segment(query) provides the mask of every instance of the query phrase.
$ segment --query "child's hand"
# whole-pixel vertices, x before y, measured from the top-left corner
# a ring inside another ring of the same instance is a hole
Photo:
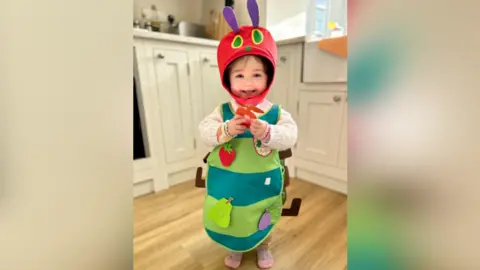
[[[254,137],[260,140],[265,134],[267,127],[268,127],[268,123],[262,120],[258,119],[252,119],[250,129],[251,132]]]
[[[243,124],[248,121],[244,117],[237,115],[235,115],[234,118],[229,121],[227,125],[229,135],[234,136],[244,133],[244,132],[246,128]]]

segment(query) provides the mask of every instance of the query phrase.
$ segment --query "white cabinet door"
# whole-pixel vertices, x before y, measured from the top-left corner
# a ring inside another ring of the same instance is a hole
[[[339,169],[347,170],[348,158],[348,102],[346,97],[344,103],[344,107],[342,115],[342,127],[340,143],[339,154],[339,158],[338,165]]]
[[[334,82],[338,83],[343,82],[347,83],[347,77],[348,63],[347,59],[319,49],[318,46],[318,41],[314,41],[305,43],[304,48],[303,77],[303,83],[328,83]]]
[[[165,148],[165,153],[166,163],[172,163],[195,157],[195,146],[194,137],[190,87],[189,80],[189,70],[188,55],[187,51],[154,48],[154,64],[156,83],[156,89],[158,93],[158,101],[161,120],[162,135]]]
[[[230,96],[227,91],[223,87],[222,85],[215,53],[201,53],[200,65],[201,71],[201,81],[203,104],[203,112],[205,116],[209,114],[218,106],[223,103],[230,101]]]
[[[274,103],[283,105],[284,107],[287,103],[287,92],[290,86],[290,81],[291,65],[292,61],[287,61],[289,58],[289,50],[282,50],[282,48],[279,48],[278,53],[278,59],[274,81],[267,97],[267,99]]]
[[[299,118],[298,116],[299,137],[296,154],[303,159],[332,166],[337,166],[342,123],[345,94],[343,93],[327,92],[300,90],[299,97]]]
[[[298,71],[295,64],[297,51],[295,47],[287,46],[279,46],[277,64],[275,78],[269,93],[267,97],[271,102],[282,105],[283,107],[288,108],[288,99],[289,97],[288,92],[292,90],[292,85],[294,85],[296,79],[301,79],[295,77]]]

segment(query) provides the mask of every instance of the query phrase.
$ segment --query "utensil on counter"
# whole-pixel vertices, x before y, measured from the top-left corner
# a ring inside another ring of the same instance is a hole
[[[167,16],[168,26],[168,31],[166,32],[173,34],[178,34],[179,32],[179,24],[177,23],[175,23],[175,17],[171,14]]]
[[[206,25],[199,24],[183,21],[181,21],[178,25],[178,34],[182,36],[186,36],[193,37],[203,38],[207,37],[205,26]]]
[[[150,21],[146,21],[145,24],[145,29],[149,31],[152,31],[152,25]]]
[[[150,11],[152,15],[151,21],[152,27],[152,31],[159,32],[167,33],[168,32],[167,15],[162,11],[158,10],[157,6],[155,5],[151,5],[150,10]]]

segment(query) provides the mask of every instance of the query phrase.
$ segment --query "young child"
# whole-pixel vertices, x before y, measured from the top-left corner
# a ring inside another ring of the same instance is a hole
[[[231,268],[239,268],[243,253],[256,248],[258,266],[263,269],[272,267],[274,261],[269,246],[272,238],[271,234],[281,215],[283,184],[283,168],[277,152],[293,147],[297,139],[297,126],[290,114],[279,106],[265,99],[274,79],[277,54],[276,44],[271,35],[266,29],[258,26],[258,9],[255,0],[248,0],[248,7],[253,26],[238,27],[232,8],[224,8],[224,17],[233,30],[222,39],[219,45],[217,55],[222,84],[231,96],[232,100],[219,106],[199,124],[200,134],[205,143],[214,148],[208,158],[208,169],[206,179],[206,195],[203,220],[207,234],[213,240],[231,252],[225,259],[225,264]],[[256,116],[236,115],[237,110],[242,107],[252,110]]]

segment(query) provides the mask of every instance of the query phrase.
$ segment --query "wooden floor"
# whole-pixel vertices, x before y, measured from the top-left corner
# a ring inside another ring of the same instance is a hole
[[[227,269],[224,265],[223,261],[226,251],[211,241],[207,236],[202,227],[202,205],[204,197],[204,189],[194,188],[193,181],[178,185],[155,195],[149,195],[136,199],[134,205],[134,270],[165,270],[169,269],[180,270],[205,270]],[[303,199],[299,217],[282,217],[273,234],[272,251],[275,258],[275,266],[270,269],[303,270],[321,269],[326,270],[341,270],[346,269],[347,220],[346,216],[347,204],[346,196],[334,192],[300,180],[293,179],[287,190],[288,194],[287,206],[293,197],[299,197]],[[239,269],[256,269],[256,253],[252,252],[245,255],[242,265]]]

